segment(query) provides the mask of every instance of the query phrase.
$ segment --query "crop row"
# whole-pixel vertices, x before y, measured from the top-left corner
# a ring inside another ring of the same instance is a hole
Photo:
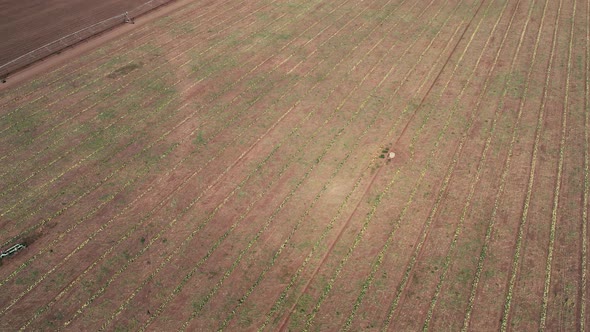
[[[126,51],[121,53],[116,57],[103,64],[102,66],[96,66],[90,73],[96,78],[88,82],[82,84],[78,87],[69,91],[63,98],[65,98],[85,89],[90,87],[95,83],[103,79],[103,75],[97,75],[96,71],[100,69],[107,64],[116,63],[117,61],[126,59],[126,56],[133,53],[137,49],[141,49],[153,42],[154,36],[150,35],[140,41],[143,43],[135,47],[129,47],[130,45],[125,46]],[[226,23],[228,22],[218,20],[217,17],[223,15],[223,12],[213,16],[210,16],[207,20],[201,21],[202,26],[210,22],[217,22],[216,26],[225,26],[222,24],[227,24],[226,28],[215,34],[218,34],[232,25]],[[62,99],[55,98],[54,101],[44,106],[44,107],[29,115],[29,117],[38,113],[46,113],[46,109],[57,103]],[[179,49],[182,47],[182,43],[178,43],[177,38],[172,38],[172,39],[164,43],[160,46],[174,45],[173,49]],[[59,86],[47,95],[51,96],[63,88],[68,88],[70,83],[68,82]],[[7,117],[24,109],[25,106],[23,105],[4,115],[0,119]],[[106,85],[98,90],[94,90],[92,94],[96,94],[117,82],[121,77]],[[125,66],[142,59],[142,57],[138,58],[133,58],[121,66]],[[188,34],[199,27],[199,26],[186,29]],[[183,25],[190,26],[190,21],[185,19]],[[152,34],[158,33],[163,30],[153,29]],[[248,16],[248,15],[241,17],[239,21],[245,20]],[[34,102],[47,96],[43,96],[33,101]],[[244,4],[240,3],[237,7],[231,8],[232,10]],[[11,128],[7,127],[0,132],[0,133]],[[13,127],[19,123],[13,123]],[[107,100],[105,97],[101,100]],[[134,36],[129,36],[127,39]]]
[[[158,29],[152,29],[152,25],[145,25],[129,33],[126,38],[122,38],[115,41],[75,60],[64,64],[40,76],[28,84],[25,84],[10,91],[10,95],[17,95],[19,100],[27,99],[28,105],[53,95],[58,91],[65,88],[67,84],[62,78],[71,76],[77,73],[82,73],[72,82],[76,82],[83,77],[90,77],[101,70],[117,63],[121,60],[135,48],[140,48],[146,46],[152,40],[159,31]],[[203,24],[213,22],[225,12],[213,15],[213,9],[223,8],[229,1],[219,3],[212,9],[208,11],[201,8],[195,9],[200,3],[193,3],[184,7],[174,14],[175,20],[171,20],[162,24],[164,20],[160,20],[155,23],[161,26],[168,28],[182,19],[184,21],[189,15]],[[41,85],[48,87],[61,82],[62,83],[48,92],[38,88]],[[188,26],[182,31],[193,32],[199,26]],[[0,109],[8,109],[9,101],[0,106]],[[37,93],[41,95],[32,100],[28,100],[30,96]],[[9,99],[9,95],[2,95],[2,98]],[[204,17],[210,18],[207,20],[200,20]],[[129,44],[130,40],[134,41],[132,45]],[[76,69],[65,72],[73,67]],[[115,53],[116,57],[112,57]]]
[[[36,152],[31,154],[30,151],[25,159],[19,159],[18,163],[12,166],[10,170],[1,174],[0,177],[3,177],[11,171],[22,169],[23,164],[42,154],[46,154],[48,149],[56,145],[61,141],[65,139],[61,136],[45,149],[40,149]],[[144,90],[153,87],[157,87],[162,79],[163,78],[171,74],[171,71],[166,71],[150,84],[141,88],[135,95],[142,96],[143,94],[141,90]],[[134,51],[138,49],[141,49],[151,42],[152,38],[147,38],[144,43],[136,47],[125,46],[126,52],[113,58],[116,59],[124,59],[126,54]],[[50,95],[55,95],[58,89],[69,87],[69,83],[64,83],[54,90],[47,94]],[[173,39],[161,45],[164,47],[170,43],[174,43],[177,47],[181,47],[179,42]],[[142,53],[139,58],[136,57],[131,61],[125,64],[128,65],[145,57],[147,53]],[[106,63],[94,68],[93,71],[98,71],[101,67],[106,65]],[[79,88],[91,86],[90,85],[95,81],[89,83],[85,83]],[[216,19],[217,14],[208,21],[203,21],[203,23]],[[161,30],[153,29],[151,35]],[[81,129],[78,127],[71,132],[74,133]],[[100,74],[95,74],[100,78],[105,75]],[[59,102],[60,98],[55,98],[55,102]],[[102,98],[99,102],[100,103],[106,99]],[[46,110],[50,105],[45,105]],[[191,28],[187,33],[193,30]],[[42,112],[46,114],[51,112]],[[203,68],[206,66],[202,66],[199,68]],[[221,22],[222,25],[225,22]],[[127,39],[132,37],[131,35]],[[133,94],[129,96],[134,96]]]
[[[202,263],[198,264],[197,263],[197,267],[191,271],[193,273],[189,273],[185,279],[182,280],[188,280],[189,277],[193,275],[196,270]],[[167,298],[170,298],[170,296],[176,295],[182,287],[181,285],[179,289],[179,287],[175,288],[175,291]],[[154,317],[161,311],[160,309],[155,312],[157,313],[152,316],[153,317]],[[208,257],[212,251],[212,249],[211,248],[209,252],[208,250],[208,255],[205,257]],[[328,94],[330,95],[334,92],[336,88],[335,88]],[[215,248],[216,248],[219,242],[219,240],[214,247]],[[240,220],[245,216],[241,216],[240,218],[239,216],[239,220]],[[310,91],[314,90],[313,86],[311,90],[310,88]],[[228,235],[225,235],[221,238],[226,238],[224,237]],[[227,198],[223,200],[225,201],[229,198]],[[336,113],[332,113],[333,116]],[[318,132],[320,131],[316,131],[316,135]],[[292,133],[288,136],[290,136],[294,133]],[[125,301],[126,303],[130,301]],[[172,256],[173,255],[169,256],[172,257]],[[306,119],[308,118],[307,116]],[[309,140],[308,143],[310,142]],[[343,57],[342,59],[344,59]],[[216,209],[217,211],[217,208]],[[233,227],[232,228],[233,230]]]
[[[590,143],[588,131],[590,124],[590,46],[590,2],[586,1],[586,34],[585,57],[585,81],[584,108],[585,112],[584,123],[584,182],[582,216],[582,230],[581,234],[582,240],[581,278],[580,287],[581,291],[580,312],[579,316],[580,322],[579,329],[585,332],[586,324],[587,279],[588,267],[588,209],[590,190],[590,164],[589,151]]]
[[[522,247],[523,237],[527,220],[532,193],[536,168],[538,149],[545,111],[545,104],[547,100],[548,88],[551,76],[551,72],[557,39],[557,34],[559,22],[559,13],[556,17],[553,39],[546,74],[546,78],[543,89],[543,94],[536,126],[534,143],[532,151],[531,163],[525,199],[523,206],[522,213],[518,230],[517,237],[511,269],[511,273],[505,299],[501,325],[501,330],[506,332],[512,302],[513,294],[520,263],[520,255]],[[541,27],[543,27],[547,6],[546,2],[541,20]],[[561,9],[562,0],[559,1],[559,8]],[[543,30],[539,29],[539,36]]]
[[[323,186],[319,193],[315,197],[307,209],[298,219],[287,237],[273,256],[268,264],[257,278],[255,282],[248,290],[245,295],[240,298],[239,303],[226,318],[221,325],[221,329],[225,328],[229,323],[238,309],[246,300],[249,296],[260,283],[266,274],[272,267],[297,230],[320,198],[324,191],[328,188],[329,184],[337,174],[351,154],[358,146],[361,140],[367,133],[376,120],[383,111],[382,108],[375,117],[373,117],[369,125],[357,139],[352,147],[345,155],[342,161],[339,163],[327,182]],[[353,116],[348,121],[346,125],[347,127],[364,108],[364,106],[371,97],[373,93],[371,93],[361,104]],[[188,328],[188,322],[203,308],[203,301],[196,309],[188,320],[183,324],[183,328]],[[386,80],[396,66],[394,65],[373,90],[376,91]],[[223,274],[226,279],[238,263],[241,258],[241,253],[239,258],[232,264],[232,268]],[[208,293],[207,299],[211,298],[214,293],[221,285],[221,280],[210,293]],[[385,58],[395,45],[394,43],[379,61],[379,63]],[[402,59],[406,53],[415,43],[414,41],[398,59]],[[341,129],[333,139],[330,146],[334,143],[336,138],[342,133]],[[395,95],[401,86],[398,86],[392,94]],[[406,76],[410,74],[411,69]],[[405,82],[405,79],[400,80]],[[384,39],[382,38],[379,43]],[[349,193],[348,197],[352,194]]]
[[[255,66],[254,67],[254,68],[247,73],[243,75],[229,86],[224,89],[223,91],[230,91],[228,90],[236,85],[246,77],[250,73],[261,66],[265,61],[269,60],[272,56]],[[203,81],[202,79],[195,82],[194,82],[185,89],[185,91],[189,91],[191,89],[197,84]],[[227,128],[234,122],[232,121],[228,121],[225,127],[223,128]],[[237,117],[237,115],[242,113],[237,112],[234,117]],[[287,45],[283,47],[284,49]],[[274,53],[277,54],[278,51]],[[223,110],[227,108],[226,106]],[[209,102],[212,101],[211,99]]]
[[[576,11],[577,7],[577,1],[573,1],[573,12],[571,18],[570,37],[568,48],[568,57],[566,71],[565,93],[563,101],[562,120],[561,135],[559,147],[559,157],[557,171],[557,176],[553,196],[553,201],[550,233],[545,274],[545,278],[539,330],[544,331],[546,327],[547,308],[549,300],[549,288],[551,284],[552,263],[554,251],[556,227],[558,216],[559,199],[562,181],[564,158],[564,151],[566,146],[567,118],[569,110],[569,100],[570,78],[572,63],[572,53]],[[561,10],[561,2],[558,12],[558,17]],[[558,25],[555,28],[555,33],[557,33]]]

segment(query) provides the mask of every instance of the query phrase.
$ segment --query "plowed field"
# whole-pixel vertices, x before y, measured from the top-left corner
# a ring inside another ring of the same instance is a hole
[[[171,14],[153,21],[78,58],[22,84],[0,92],[0,245],[3,250],[21,242],[26,248],[2,260],[0,271],[0,329],[89,331],[134,330],[167,331],[254,330],[327,331],[588,330],[588,246],[590,91],[590,1],[576,0],[306,0],[194,1]]]
[[[105,1],[69,0],[40,1],[30,0],[5,0],[0,3],[1,18],[0,25],[0,66],[27,53],[74,32],[107,19],[121,14],[145,3],[148,0],[109,0]]]

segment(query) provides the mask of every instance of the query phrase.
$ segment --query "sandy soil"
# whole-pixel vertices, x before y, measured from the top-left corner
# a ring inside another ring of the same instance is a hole
[[[444,0],[286,1],[193,1],[41,71],[0,91],[0,246],[26,242],[28,248],[1,262],[0,327],[36,330],[347,330],[351,331],[394,330],[582,330],[588,323],[587,306],[589,166],[589,131],[590,3],[579,0],[541,1]]]

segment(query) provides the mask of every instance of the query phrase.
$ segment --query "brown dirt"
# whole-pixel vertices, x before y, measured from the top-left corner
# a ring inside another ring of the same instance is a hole
[[[585,266],[581,266],[587,254],[582,228],[587,153],[585,119],[588,11],[579,0],[572,32],[573,0],[549,1],[544,19],[543,3],[524,0],[499,4],[490,0],[275,1],[220,2],[196,1],[145,22],[142,26],[37,72],[0,92],[0,145],[4,156],[0,168],[0,238],[3,248],[26,238],[27,249],[3,261],[0,270],[0,327],[42,330],[166,330],[368,330],[447,330],[530,329],[577,330],[583,321]],[[556,50],[551,58],[555,23]]]

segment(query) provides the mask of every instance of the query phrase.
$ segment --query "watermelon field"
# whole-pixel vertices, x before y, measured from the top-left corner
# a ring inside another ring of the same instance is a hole
[[[0,89],[0,247],[7,255],[0,260],[0,329],[34,331],[530,331],[587,331],[590,325],[588,274],[588,216],[590,185],[590,0],[573,0],[196,0],[19,84]]]

